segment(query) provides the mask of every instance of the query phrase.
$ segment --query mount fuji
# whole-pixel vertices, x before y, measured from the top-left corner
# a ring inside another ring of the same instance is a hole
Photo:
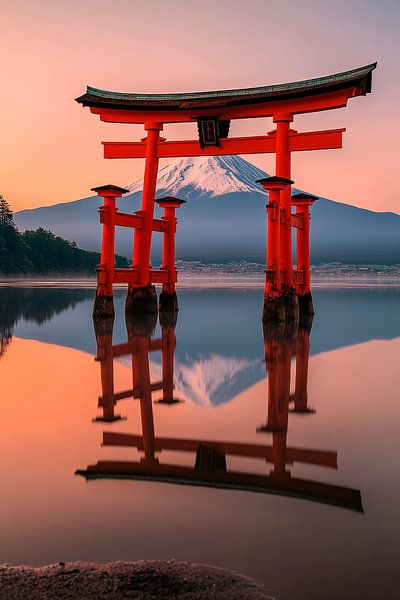
[[[265,233],[266,227],[265,206],[268,195],[254,181],[269,175],[239,156],[219,156],[180,159],[160,169],[157,183],[157,197],[172,195],[188,201],[178,212],[177,257],[181,259],[218,262],[246,260],[263,262],[265,254]],[[311,246],[312,262],[336,261],[346,263],[398,263],[400,255],[400,215],[393,213],[378,213],[322,198],[312,208]],[[62,237],[76,242],[80,247],[90,250],[99,250],[101,234],[97,210],[102,200],[96,196],[75,201],[35,209],[19,211],[15,215],[15,222],[20,230],[43,227]],[[142,180],[138,180],[128,186],[129,193],[118,201],[121,212],[132,212],[140,208]],[[132,249],[132,231],[120,227],[117,233],[116,252],[130,257]],[[161,252],[161,236],[155,233],[152,255],[153,260],[159,261]],[[162,215],[157,206],[156,216]]]

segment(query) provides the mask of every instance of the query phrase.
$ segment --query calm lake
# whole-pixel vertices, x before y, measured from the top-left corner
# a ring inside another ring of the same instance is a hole
[[[261,330],[262,290],[180,290],[178,322],[151,323],[124,323],[124,292],[115,293],[116,317],[113,329],[106,325],[94,332],[91,315],[94,290],[0,287],[0,387],[1,391],[0,448],[2,458],[0,532],[0,563],[42,565],[62,561],[99,561],[165,559],[188,560],[236,570],[266,584],[268,591],[279,600],[310,599],[398,599],[398,560],[400,549],[400,434],[400,288],[324,289],[313,292],[316,314],[311,328]]]

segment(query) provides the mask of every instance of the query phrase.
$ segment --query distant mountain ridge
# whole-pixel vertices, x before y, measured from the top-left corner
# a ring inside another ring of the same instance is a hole
[[[205,261],[249,260],[264,262],[266,221],[265,212],[266,194],[255,181],[269,175],[239,156],[181,158],[159,170],[157,185],[157,197],[172,194],[188,201],[178,212],[177,255],[180,259]],[[312,262],[316,263],[327,261],[366,263],[386,263],[391,264],[400,262],[400,215],[393,213],[379,213],[321,198],[312,208],[311,243]],[[19,229],[33,229],[41,226],[67,239],[75,241],[84,249],[99,250],[101,234],[97,210],[102,200],[96,196],[75,201],[34,209],[21,211],[15,214],[15,220]],[[129,193],[117,202],[122,212],[132,212],[140,208],[142,180],[137,180],[129,186]],[[118,227],[116,245],[117,252],[130,258],[132,250],[132,231]],[[152,253],[154,262],[160,261],[161,247],[161,236],[155,233]],[[157,206],[156,214],[160,214]]]

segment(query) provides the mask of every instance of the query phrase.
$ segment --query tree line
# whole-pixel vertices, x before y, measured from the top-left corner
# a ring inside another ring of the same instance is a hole
[[[100,260],[100,254],[78,248],[77,244],[61,238],[42,228],[34,230],[28,230],[22,233],[18,230],[14,222],[13,213],[5,199],[0,194],[0,275],[46,274],[93,273]],[[116,255],[116,267],[125,268],[129,266],[128,260],[124,257]]]

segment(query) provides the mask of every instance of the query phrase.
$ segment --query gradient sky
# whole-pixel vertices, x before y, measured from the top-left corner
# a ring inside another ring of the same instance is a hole
[[[143,160],[103,160],[101,141],[137,140],[144,136],[141,126],[105,124],[73,100],[82,94],[87,84],[112,90],[146,92],[174,92],[254,86],[310,78],[353,68],[378,60],[378,68],[373,75],[373,94],[351,100],[345,109],[295,118],[294,127],[299,130],[346,127],[343,149],[294,154],[293,159],[293,177],[298,187],[325,197],[375,210],[400,212],[400,184],[397,178],[400,131],[400,3],[396,0],[279,0],[167,0],[53,0],[14,0],[3,5],[1,13],[0,68],[2,80],[0,99],[0,191],[15,210],[73,200],[88,196],[90,187],[108,182],[125,185],[142,176]],[[235,123],[231,130],[233,135],[264,133],[272,128],[270,118]],[[166,138],[195,137],[193,125],[168,125],[163,132]],[[245,157],[267,171],[273,171],[272,155]]]

